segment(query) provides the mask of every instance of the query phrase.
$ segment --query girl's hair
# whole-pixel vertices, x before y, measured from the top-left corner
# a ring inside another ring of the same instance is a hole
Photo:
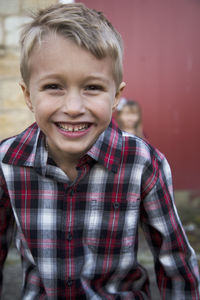
[[[93,54],[96,58],[101,59],[110,56],[113,61],[113,74],[117,89],[122,81],[122,67],[123,43],[120,35],[102,13],[95,10],[87,8],[86,6],[80,3],[72,3],[70,4],[58,4],[32,14],[32,21],[24,25],[20,40],[21,50],[21,57],[20,68],[22,77],[26,84],[28,84],[30,77],[30,72],[29,61],[32,51],[36,44],[41,46],[44,37],[50,33],[58,34],[67,39],[71,40],[79,46],[84,48]]]

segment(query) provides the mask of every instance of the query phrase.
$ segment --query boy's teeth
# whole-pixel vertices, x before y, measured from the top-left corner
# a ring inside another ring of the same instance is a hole
[[[65,124],[63,123],[57,123],[60,128],[66,131],[72,132],[76,132],[87,128],[89,127],[89,124],[84,123],[86,124],[74,125],[75,126]]]

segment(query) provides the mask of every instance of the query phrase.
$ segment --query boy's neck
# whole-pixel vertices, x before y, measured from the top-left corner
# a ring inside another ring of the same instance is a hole
[[[71,181],[74,181],[76,179],[77,175],[77,170],[76,168],[78,161],[79,160],[75,160],[73,161],[69,159],[64,158],[63,160],[63,158],[59,159],[55,158],[52,155],[52,157],[57,165],[57,166],[61,168],[63,172],[64,170],[64,173],[68,176]]]
[[[60,166],[60,167],[65,173],[69,178],[72,182],[73,181],[77,178],[77,171],[76,166],[70,167],[69,168],[67,167],[68,168],[64,167],[64,168]]]
[[[64,156],[60,155],[61,156],[55,155],[54,154],[53,150],[52,152],[48,144],[46,142],[46,146],[48,154],[55,162],[58,167],[64,171],[64,173],[68,176],[71,181],[73,181],[76,179],[77,175],[77,171],[76,167],[79,161],[79,157],[78,156],[76,157],[73,156],[73,158],[68,156]]]

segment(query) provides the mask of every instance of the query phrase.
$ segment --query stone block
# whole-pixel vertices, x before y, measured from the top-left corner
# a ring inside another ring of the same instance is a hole
[[[20,77],[19,56],[17,55],[3,55],[5,56],[0,56],[0,79],[1,81],[6,79],[13,78],[19,79]]]
[[[60,3],[66,4],[76,2],[73,0],[59,0]]]
[[[3,43],[3,21],[1,17],[0,19],[0,45],[4,44]]]
[[[6,0],[0,0],[0,15],[5,15],[18,14],[20,10],[20,0],[11,0],[13,1],[9,0],[10,1]]]
[[[5,40],[5,45],[8,47],[18,47],[19,45],[19,40],[20,32],[22,28],[22,25],[30,21],[31,19],[30,17],[22,16],[11,16],[6,18],[5,19],[5,35],[6,33]]]
[[[1,140],[8,137],[13,136],[21,132],[32,123],[34,122],[33,116],[32,115],[29,111],[28,109],[22,109],[20,110],[13,110],[5,112],[0,111],[0,140]]]
[[[23,4],[22,6],[24,11],[27,12],[35,10],[44,8],[57,3],[60,1],[56,0],[23,0]]]
[[[25,109],[26,107],[22,91],[17,80],[1,80],[0,85],[0,92],[1,90],[0,97],[0,101],[1,109],[2,111],[6,110],[19,109]]]

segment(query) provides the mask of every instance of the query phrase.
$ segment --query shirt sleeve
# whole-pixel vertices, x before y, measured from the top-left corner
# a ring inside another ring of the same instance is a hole
[[[150,247],[154,257],[156,278],[162,299],[173,300],[199,300],[199,282],[198,263],[194,251],[190,245],[184,231],[175,206],[174,202],[171,171],[168,162],[164,156],[160,165],[151,177],[154,178],[155,182],[142,201],[142,206],[141,221],[145,236]]]
[[[7,190],[5,185],[4,182],[3,178],[0,172],[0,294],[1,296],[3,277],[3,267],[5,260],[7,256],[9,245],[11,241],[12,233],[13,226],[14,220],[10,203]]]

